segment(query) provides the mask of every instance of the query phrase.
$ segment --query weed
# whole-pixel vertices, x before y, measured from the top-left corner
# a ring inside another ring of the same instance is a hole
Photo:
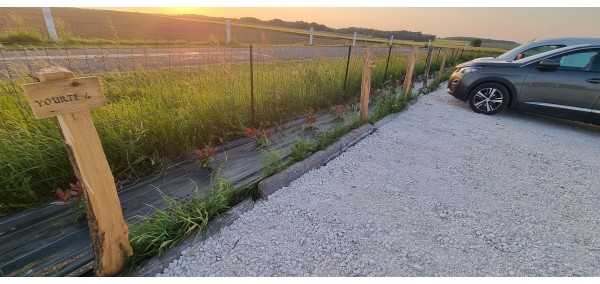
[[[209,167],[209,163],[213,161],[213,157],[217,154],[214,148],[211,144],[208,144],[204,146],[204,148],[196,150],[196,154],[197,156],[196,158],[199,164],[202,168],[207,168]]]
[[[261,160],[263,177],[268,177],[276,173],[282,169],[283,167],[281,159],[281,155],[279,151],[263,151],[262,154],[262,158]]]
[[[379,97],[373,110],[370,114],[368,121],[372,124],[380,120],[386,116],[390,114],[399,112],[406,108],[407,102],[411,98],[405,98],[401,92],[388,92],[383,95]]]
[[[358,118],[358,114],[354,113],[349,123],[341,123],[334,125],[334,127],[328,130],[321,132],[317,133],[316,137],[317,137],[316,145],[317,150],[322,150],[326,148],[335,142],[341,137],[347,133],[359,127],[364,124]]]
[[[247,137],[253,139],[257,147],[264,148],[268,147],[270,144],[270,137],[271,139],[273,133],[272,130],[264,130],[253,128],[246,128],[245,132]]]
[[[304,120],[307,126],[306,128],[310,129],[314,126],[313,125],[317,120],[317,118],[315,112],[312,108],[310,108],[306,111],[306,115],[304,119]]]
[[[161,209],[154,207],[154,215],[151,217],[144,216],[139,223],[130,224],[130,233],[129,238],[135,255],[129,260],[134,266],[139,263],[156,255],[162,255],[165,251],[181,242],[194,231],[200,231],[205,228],[210,220],[216,217],[227,209],[229,198],[235,190],[230,182],[219,179],[214,179],[211,183],[211,188],[207,189],[204,193],[200,193],[197,185],[192,192],[190,197],[186,199],[178,199],[170,197],[159,191],[162,198],[166,205],[166,209]]]
[[[449,79],[454,70],[450,70],[434,78],[430,84],[422,91],[426,94],[427,94],[434,91],[438,89],[440,84],[445,81]]]
[[[303,160],[312,154],[316,150],[317,146],[317,144],[313,139],[301,137],[300,139],[299,137],[291,147],[291,157],[294,162],[300,161]]]
[[[338,121],[342,119],[343,119],[344,116],[347,115],[347,108],[346,106],[341,104],[337,104],[330,109],[330,112],[334,118],[334,120]]]

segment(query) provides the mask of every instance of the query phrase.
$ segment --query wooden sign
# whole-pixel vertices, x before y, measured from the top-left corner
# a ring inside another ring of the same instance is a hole
[[[22,85],[27,94],[30,105],[36,118],[40,119],[59,115],[63,114],[72,113],[99,107],[106,105],[105,99],[100,82],[99,77],[86,77],[82,78],[75,78]]]
[[[118,274],[124,267],[126,255],[132,255],[132,250],[128,237],[128,227],[124,220],[113,176],[111,172],[93,121],[89,109],[105,105],[105,101],[100,82],[97,77],[75,78],[73,73],[61,67],[50,67],[41,70],[37,73],[40,83],[28,84],[23,86],[36,117],[41,118],[56,116],[73,170],[83,188],[90,234],[95,257],[94,273],[98,276],[113,276]]]

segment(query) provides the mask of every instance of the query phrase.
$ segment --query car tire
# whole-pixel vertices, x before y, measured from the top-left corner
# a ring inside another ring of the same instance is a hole
[[[502,85],[497,83],[485,83],[480,85],[479,85],[472,90],[469,96],[469,104],[471,108],[474,112],[488,115],[492,115],[497,113],[504,109],[508,105],[509,97],[509,93],[507,89]]]

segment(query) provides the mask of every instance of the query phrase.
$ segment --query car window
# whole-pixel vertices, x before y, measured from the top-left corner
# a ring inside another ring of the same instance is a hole
[[[521,58],[525,58],[534,55],[544,52],[560,48],[567,46],[565,45],[546,45],[542,46],[539,46],[526,50],[521,53],[524,56]]]
[[[580,51],[566,54],[550,58],[551,59],[561,63],[559,69],[566,70],[589,71],[594,71],[600,67],[595,65],[600,65],[600,61],[596,57],[600,58],[600,56],[596,56],[600,51],[600,50],[583,50],[585,51]]]

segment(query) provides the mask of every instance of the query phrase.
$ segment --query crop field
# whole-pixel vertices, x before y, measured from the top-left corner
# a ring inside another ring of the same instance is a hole
[[[174,16],[90,9],[70,8],[51,8],[59,36],[63,42],[93,44],[101,43],[106,44],[120,43],[124,44],[147,45],[183,43],[195,43],[210,44],[216,42],[224,44],[226,39],[225,19],[215,18],[192,17],[188,15]],[[288,45],[292,44],[305,45],[309,43],[309,31],[297,29],[237,23],[232,23],[232,44],[245,45],[249,44]],[[0,8],[0,27],[4,27],[4,33],[12,27],[28,28],[35,34],[34,38],[40,41],[48,41],[46,28],[40,8]],[[353,34],[343,34],[314,30],[314,44],[323,45],[348,45],[353,43]],[[463,48],[466,42],[456,40],[436,39],[432,44],[436,47]],[[357,39],[357,45],[379,45],[389,43],[389,39],[366,37],[359,35]],[[490,52],[499,52],[508,48],[506,46],[491,46],[485,45],[475,49]],[[423,46],[427,43],[394,39],[394,44]],[[2,28],[0,28],[0,42],[4,42],[6,48],[14,48],[10,39],[2,40]]]

